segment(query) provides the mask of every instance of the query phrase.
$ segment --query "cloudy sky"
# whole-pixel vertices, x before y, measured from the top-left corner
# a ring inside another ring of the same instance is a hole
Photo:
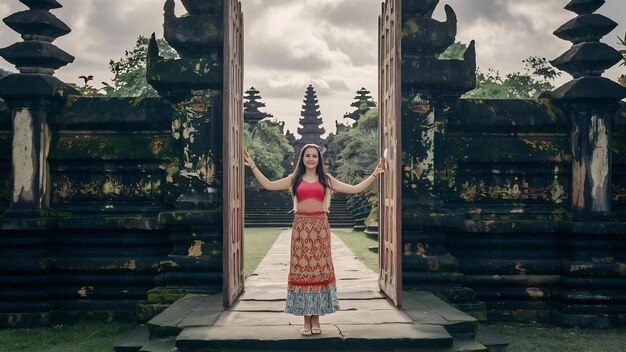
[[[336,119],[341,121],[344,113],[353,110],[350,106],[356,91],[362,87],[368,88],[377,101],[377,19],[380,12],[381,0],[242,0],[245,23],[245,86],[259,89],[267,106],[265,111],[286,122],[287,128],[293,131],[297,128],[304,93],[308,84],[313,84],[318,94],[320,108],[327,132],[333,132]],[[477,42],[477,59],[480,69],[495,68],[503,74],[521,70],[523,66],[522,60],[532,55],[554,59],[567,50],[571,44],[555,37],[550,33],[576,15],[562,9],[570,0],[442,0],[434,15],[435,19],[444,20],[443,4],[450,4],[458,16],[458,41],[466,43],[473,39]],[[57,71],[56,76],[67,82],[80,83],[78,75],[93,74],[97,83],[112,78],[108,68],[108,60],[122,58],[126,49],[131,49],[137,36],[155,33],[162,38],[162,11],[164,0],[58,0],[65,8],[51,11],[72,29],[71,33],[54,41],[56,45],[76,57],[75,62]],[[618,35],[623,36],[626,31],[626,0],[607,0],[606,4],[598,11],[620,24],[618,28],[604,38],[604,42],[616,47]],[[3,0],[0,4],[0,18],[27,8],[18,0]],[[18,35],[0,22],[0,48],[21,40]],[[625,69],[616,66],[604,75],[615,80]],[[0,67],[11,71],[15,68],[0,57]],[[180,15],[185,12],[178,0],[176,12]],[[560,83],[569,80],[570,75],[565,74]]]

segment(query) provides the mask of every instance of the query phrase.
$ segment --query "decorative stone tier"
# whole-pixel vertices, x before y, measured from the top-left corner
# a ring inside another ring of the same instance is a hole
[[[156,42],[155,35],[153,34],[149,43],[147,62],[147,80],[161,95],[171,97],[184,97],[189,95],[191,90],[208,89],[218,89],[222,87],[223,77],[223,59],[219,56],[200,58],[183,58],[175,60],[168,60],[163,58],[158,55],[158,48]]]
[[[7,26],[21,34],[24,40],[38,40],[50,42],[59,37],[68,34],[71,30],[68,26],[51,13],[44,10],[27,10],[10,15],[3,20]]]

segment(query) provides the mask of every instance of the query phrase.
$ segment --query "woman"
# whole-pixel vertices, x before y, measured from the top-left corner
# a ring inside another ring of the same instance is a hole
[[[292,228],[291,243],[291,257],[285,313],[304,316],[304,326],[300,334],[307,336],[321,333],[319,316],[335,312],[340,308],[337,296],[334,270],[331,253],[330,229],[326,213],[329,211],[331,193],[336,192],[352,194],[364,191],[384,169],[383,164],[379,163],[373,173],[359,184],[351,185],[339,181],[325,171],[322,155],[319,146],[307,143],[302,149],[294,172],[287,177],[274,181],[269,181],[256,167],[248,152],[244,150],[244,164],[250,168],[262,187],[269,190],[289,190],[294,198],[294,208],[295,214]]]

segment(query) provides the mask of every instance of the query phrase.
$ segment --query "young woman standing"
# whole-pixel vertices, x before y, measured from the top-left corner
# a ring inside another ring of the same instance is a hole
[[[380,173],[384,172],[383,164],[379,163],[373,173],[357,185],[350,185],[337,180],[325,170],[320,147],[314,144],[307,144],[302,149],[294,172],[287,177],[271,182],[258,170],[248,152],[244,150],[244,164],[249,167],[262,187],[269,190],[289,190],[294,198],[294,210],[295,214],[292,228],[290,269],[288,279],[288,289],[285,312],[304,317],[304,325],[301,334],[307,336],[321,333],[319,316],[335,312],[339,309],[334,270],[331,253],[331,232],[327,217],[332,192],[352,194],[359,193],[368,188]]]

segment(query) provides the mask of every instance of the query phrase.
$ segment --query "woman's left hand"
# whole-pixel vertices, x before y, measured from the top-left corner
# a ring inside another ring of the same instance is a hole
[[[384,163],[380,161],[373,173],[372,176],[376,177],[377,176],[385,172]]]

